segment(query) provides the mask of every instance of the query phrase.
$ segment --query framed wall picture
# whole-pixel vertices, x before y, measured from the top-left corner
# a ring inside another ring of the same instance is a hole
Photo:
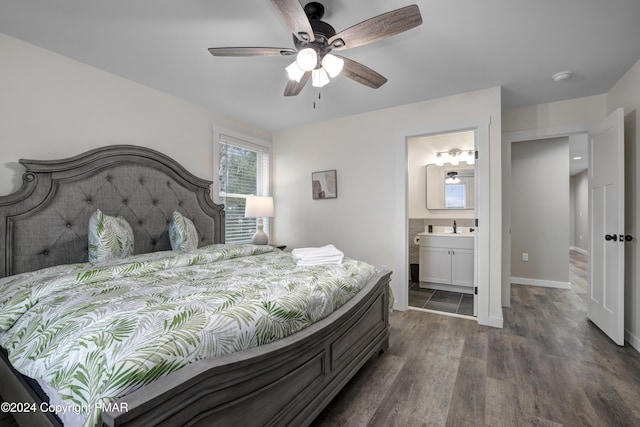
[[[313,199],[328,199],[337,198],[337,174],[336,170],[328,170],[326,171],[312,172],[312,195]]]

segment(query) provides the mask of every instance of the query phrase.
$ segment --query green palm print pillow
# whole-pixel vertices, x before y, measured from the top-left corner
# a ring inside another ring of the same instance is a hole
[[[192,221],[178,212],[179,211],[175,211],[172,216],[169,226],[169,233],[170,243],[172,250],[180,252],[188,252],[197,249],[198,243],[198,237],[196,229]]]
[[[109,216],[98,210],[90,217],[89,223],[88,244],[89,242],[88,258],[91,263],[121,259],[127,257],[133,252],[134,238],[132,228],[124,218]]]

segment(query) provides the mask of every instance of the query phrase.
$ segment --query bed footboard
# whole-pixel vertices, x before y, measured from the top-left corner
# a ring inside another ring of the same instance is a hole
[[[114,406],[116,410],[102,413],[103,421],[107,426],[192,425],[308,425],[343,387],[371,356],[388,348],[388,330],[389,284],[391,271],[375,275],[362,291],[336,312],[319,322],[289,337],[269,344],[219,358],[195,363],[158,380],[117,401]]]

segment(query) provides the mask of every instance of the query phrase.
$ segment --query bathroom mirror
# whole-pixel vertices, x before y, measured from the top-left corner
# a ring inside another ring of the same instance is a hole
[[[462,165],[454,166],[449,164],[441,166],[433,164],[426,164],[426,186],[427,192],[426,197],[427,203],[427,209],[475,209],[474,165]]]

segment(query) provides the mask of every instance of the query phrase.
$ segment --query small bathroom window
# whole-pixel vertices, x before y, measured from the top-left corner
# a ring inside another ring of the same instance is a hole
[[[445,209],[466,209],[466,186],[463,184],[445,184]]]

